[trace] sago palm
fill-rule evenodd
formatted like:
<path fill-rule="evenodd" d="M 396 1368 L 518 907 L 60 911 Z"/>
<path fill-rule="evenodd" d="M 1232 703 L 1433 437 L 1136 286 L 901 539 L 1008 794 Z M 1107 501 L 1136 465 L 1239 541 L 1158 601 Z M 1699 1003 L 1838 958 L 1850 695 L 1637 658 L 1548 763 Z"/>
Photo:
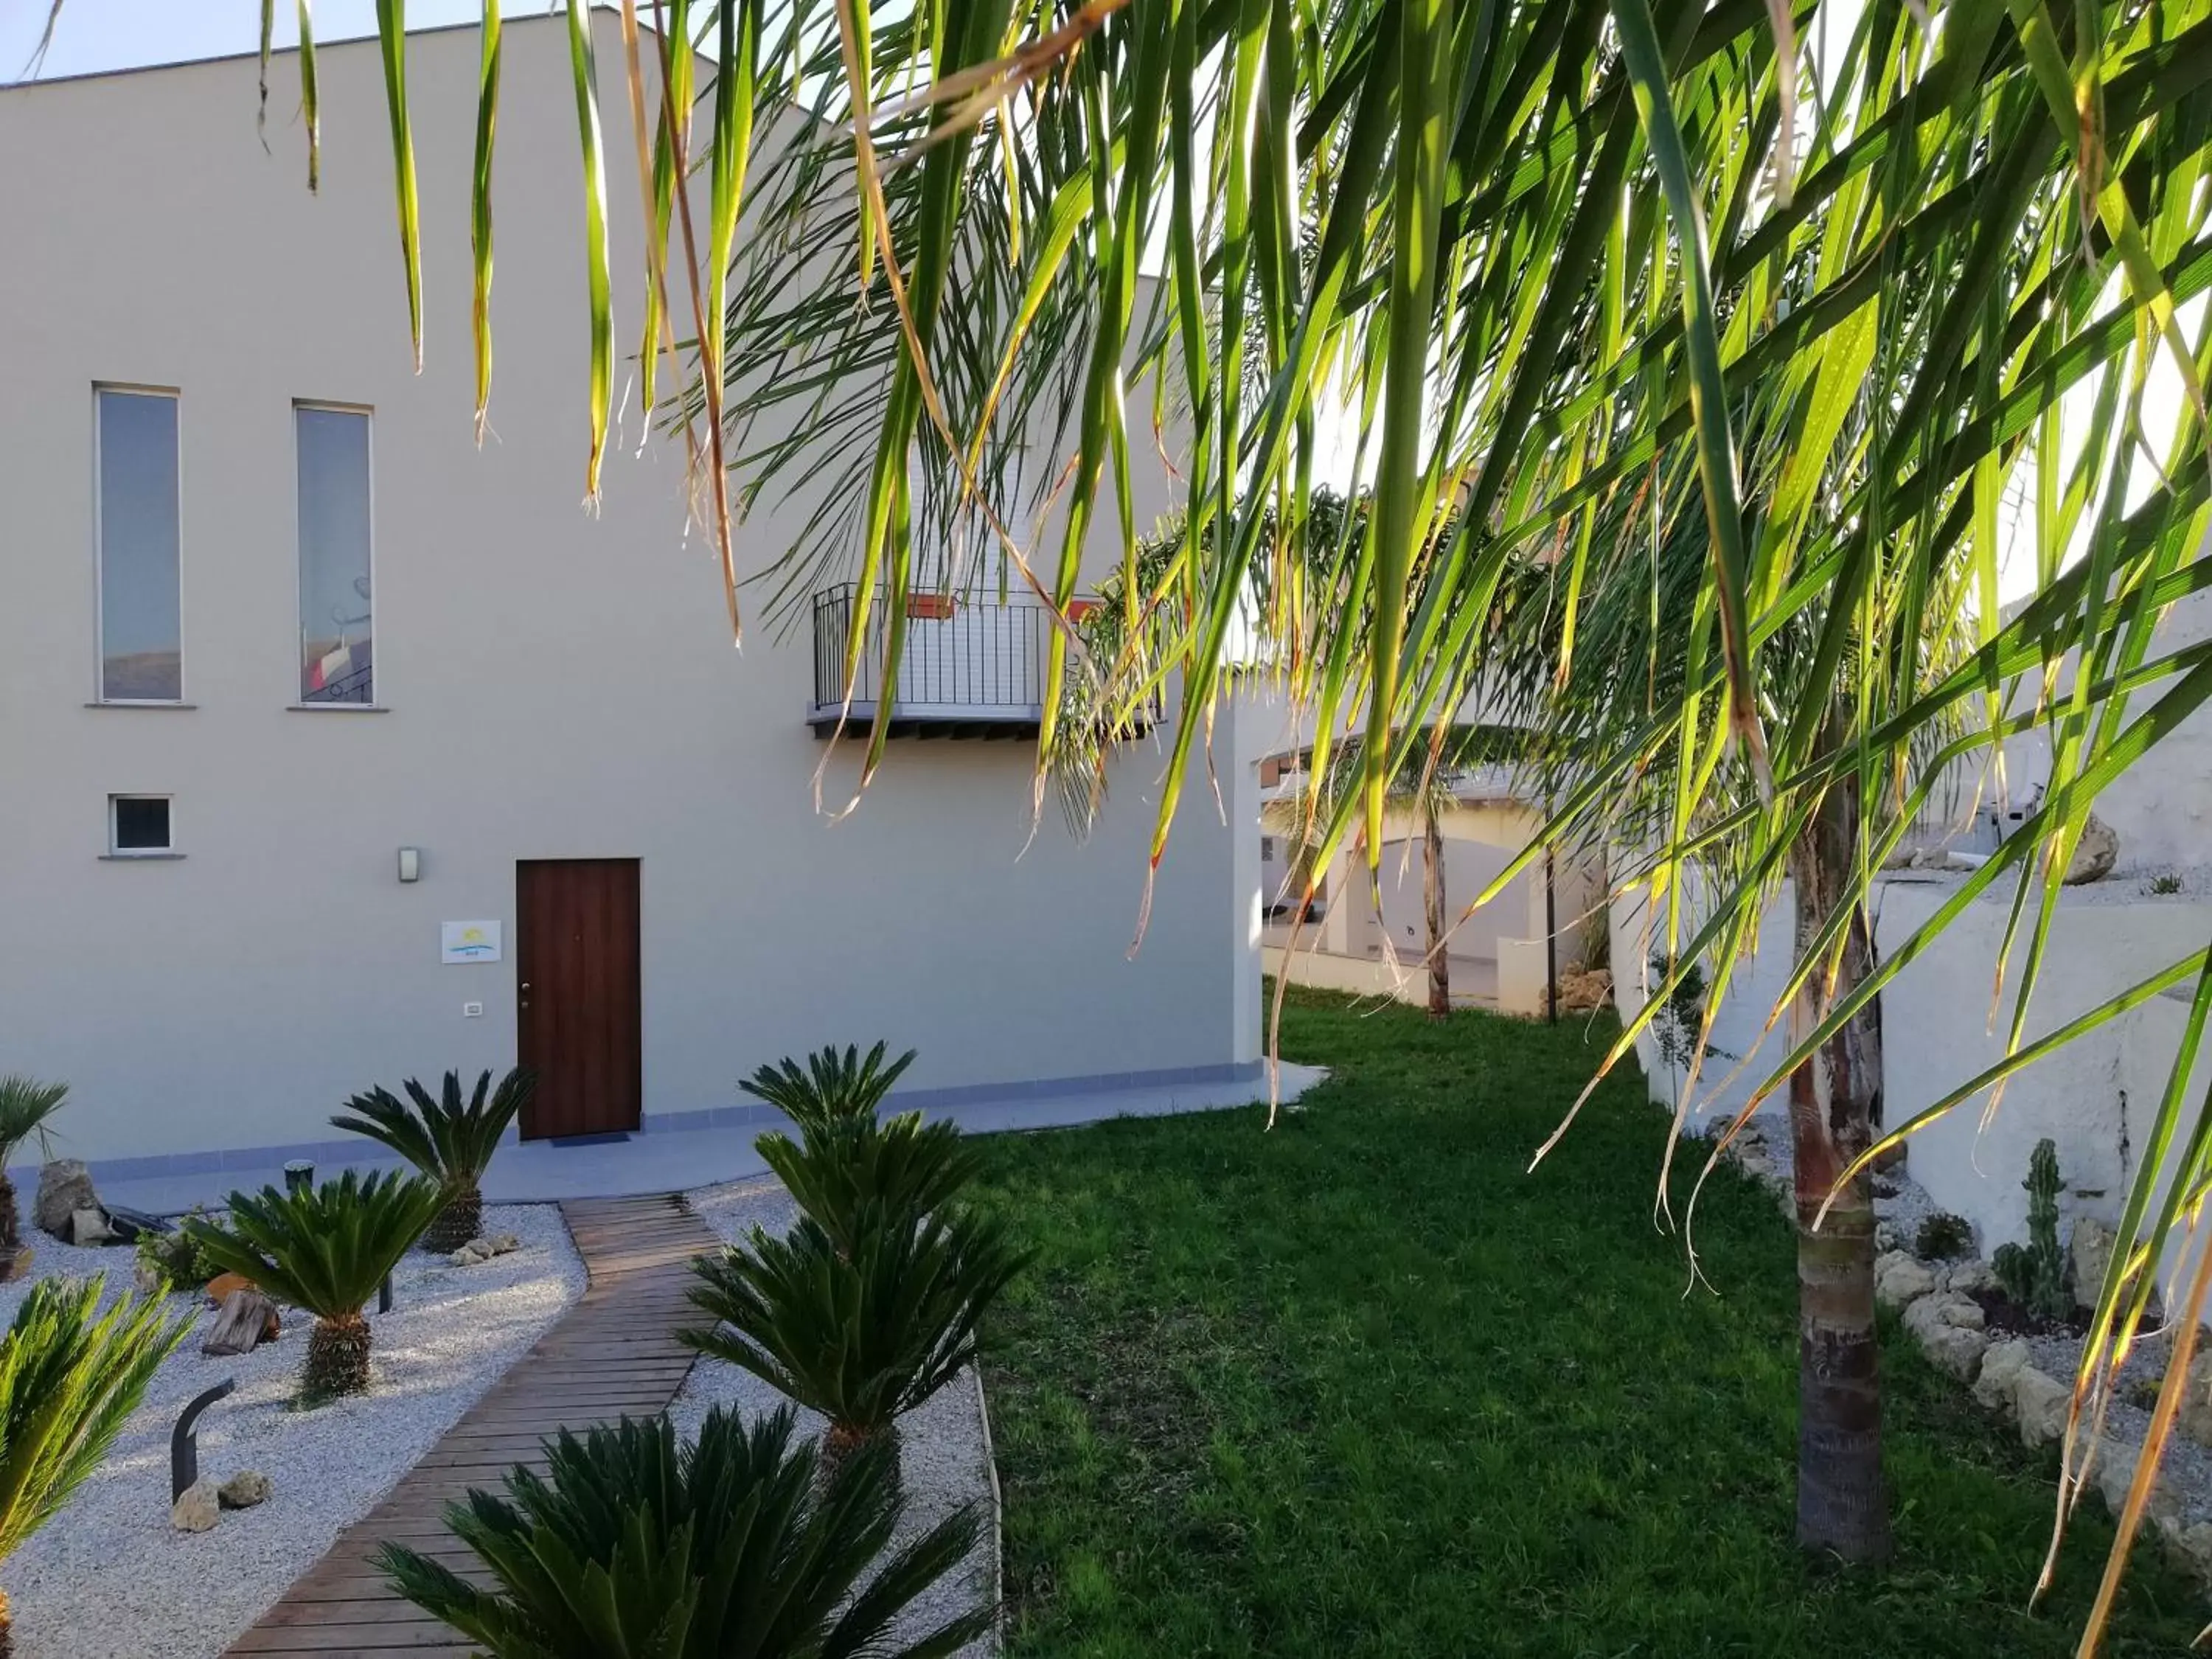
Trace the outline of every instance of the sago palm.
<path fill-rule="evenodd" d="M 893 1622 L 969 1553 L 978 1521 L 963 1509 L 888 1556 L 900 1504 L 887 1448 L 855 1457 L 836 1484 L 817 1483 L 814 1449 L 794 1439 L 789 1407 L 745 1424 L 717 1407 L 692 1444 L 681 1445 L 665 1417 L 593 1429 L 580 1439 L 566 1430 L 547 1445 L 548 1470 L 513 1469 L 503 1497 L 476 1490 L 446 1511 L 448 1528 L 475 1556 L 489 1584 L 464 1578 L 443 1561 L 396 1543 L 381 1546 L 375 1561 L 403 1595 L 455 1628 L 495 1659 L 602 1659 L 619 1654 L 669 1659 L 836 1659 L 839 1655 L 924 1659 L 949 1655 L 988 1629 L 993 1610 L 975 1609 L 904 1640 L 891 1635 Z"/>
<path fill-rule="evenodd" d="M 441 1097 L 434 1097 L 416 1079 L 404 1081 L 405 1102 L 380 1087 L 351 1097 L 345 1111 L 331 1118 L 334 1127 L 363 1134 L 392 1149 L 440 1184 L 445 1204 L 422 1238 L 424 1249 L 441 1253 L 454 1250 L 481 1234 L 483 1204 L 480 1182 L 508 1127 L 535 1091 L 536 1074 L 520 1066 L 508 1072 L 493 1090 L 491 1072 L 484 1071 L 465 1100 L 458 1073 L 446 1073 Z"/>
<path fill-rule="evenodd" d="M 421 1237 L 446 1200 L 438 1182 L 425 1176 L 379 1171 L 364 1177 L 349 1170 L 336 1181 L 291 1194 L 268 1186 L 258 1194 L 231 1194 L 227 1229 L 195 1218 L 184 1224 L 207 1259 L 224 1271 L 242 1274 L 276 1300 L 314 1315 L 301 1375 L 302 1395 L 310 1401 L 366 1391 L 370 1382 L 371 1332 L 362 1310 L 386 1278 Z"/>
<path fill-rule="evenodd" d="M 161 1298 L 122 1299 L 100 1313 L 101 1284 L 46 1279 L 32 1285 L 0 1345 L 0 1562 L 53 1516 L 101 1462 L 128 1419 L 140 1404 L 156 1370 L 191 1331 L 191 1319 L 166 1319 Z M 0 1593 L 0 1659 L 14 1652 L 8 1598 Z"/>
<path fill-rule="evenodd" d="M 860 1448 L 891 1438 L 896 1418 L 922 1404 L 973 1361 L 976 1324 L 1030 1256 L 1012 1245 L 1000 1223 L 956 1208 L 914 1221 L 874 1211 L 862 1219 L 849 1254 L 809 1217 L 781 1239 L 756 1226 L 749 1243 L 695 1262 L 690 1301 L 719 1322 L 712 1328 L 684 1331 L 683 1340 L 702 1353 L 750 1370 L 790 1400 L 828 1419 L 824 1462 L 836 1472 Z"/>
<path fill-rule="evenodd" d="M 26 1141 L 36 1138 L 43 1157 L 51 1155 L 49 1121 L 64 1103 L 69 1090 L 66 1083 L 45 1083 L 21 1074 L 0 1075 L 0 1279 L 13 1276 L 22 1252 L 18 1197 L 8 1169 L 15 1153 Z"/>
<path fill-rule="evenodd" d="M 887 1217 L 919 1218 L 945 1206 L 981 1172 L 981 1153 L 949 1121 L 925 1124 L 919 1113 L 902 1113 L 878 1125 L 827 1131 L 810 1127 L 799 1143 L 777 1132 L 757 1136 L 755 1147 L 805 1213 L 825 1231 L 841 1253 L 850 1255 L 862 1234 Z"/>
<path fill-rule="evenodd" d="M 917 1055 L 910 1048 L 886 1063 L 887 1043 L 878 1041 L 863 1057 L 854 1044 L 841 1051 L 831 1044 L 809 1055 L 805 1069 L 787 1056 L 773 1066 L 763 1065 L 739 1085 L 742 1091 L 775 1107 L 805 1133 L 823 1133 L 848 1125 L 873 1122 L 877 1109 Z"/>

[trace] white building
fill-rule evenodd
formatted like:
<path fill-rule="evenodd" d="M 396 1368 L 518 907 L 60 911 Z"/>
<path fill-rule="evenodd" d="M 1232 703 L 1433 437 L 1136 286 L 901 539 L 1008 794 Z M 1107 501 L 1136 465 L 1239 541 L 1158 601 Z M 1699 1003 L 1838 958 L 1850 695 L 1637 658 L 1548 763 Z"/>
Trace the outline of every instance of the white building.
<path fill-rule="evenodd" d="M 408 64 L 421 164 L 427 363 L 413 373 L 394 224 L 384 97 L 373 42 L 321 52 L 321 187 L 311 196 L 286 63 L 274 70 L 266 154 L 255 132 L 257 64 L 251 58 L 0 90 L 0 221 L 10 228 L 0 308 L 0 1068 L 68 1079 L 63 1149 L 114 1178 L 264 1164 L 331 1142 L 328 1115 L 353 1091 L 449 1068 L 504 1067 L 519 1059 L 543 1073 L 531 1137 L 641 1128 L 651 1133 L 737 1109 L 736 1079 L 763 1061 L 830 1042 L 884 1039 L 920 1048 L 915 1097 L 945 1101 L 1257 1075 L 1257 847 L 1206 809 L 1182 815 L 1139 951 L 1130 958 L 1161 758 L 1148 747 L 1118 763 L 1103 821 L 1079 845 L 1048 808 L 1032 838 L 1032 744 L 922 740 L 1019 730 L 1034 702 L 1034 614 L 975 595 L 951 622 L 918 618 L 910 659 L 949 674 L 905 690 L 890 761 L 855 811 L 834 823 L 817 808 L 816 649 L 805 622 L 778 641 L 759 617 L 732 650 L 712 549 L 685 532 L 680 454 L 657 435 L 641 447 L 633 398 L 596 517 L 578 510 L 586 451 L 586 301 L 579 157 L 563 26 L 534 16 L 508 27 L 496 175 L 495 437 L 471 443 L 468 169 L 479 46 L 472 27 L 410 39 Z M 618 341 L 636 340 L 641 264 L 615 20 L 597 15 L 609 157 Z M 772 510 L 741 531 L 757 565 L 789 539 Z M 823 805 L 851 794 L 858 744 L 842 750 L 821 788 Z M 1233 818 L 1258 811 L 1248 768 L 1224 771 Z M 1164 475 L 1141 481 L 1146 512 L 1170 504 Z"/>

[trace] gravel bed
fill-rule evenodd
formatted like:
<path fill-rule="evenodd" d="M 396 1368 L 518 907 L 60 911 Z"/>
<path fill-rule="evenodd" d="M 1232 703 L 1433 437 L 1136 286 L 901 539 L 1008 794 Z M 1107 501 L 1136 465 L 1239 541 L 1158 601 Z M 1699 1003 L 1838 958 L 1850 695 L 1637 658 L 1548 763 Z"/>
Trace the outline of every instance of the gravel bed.
<path fill-rule="evenodd" d="M 907 1502 L 894 1542 L 901 1547 L 965 1504 L 975 1504 L 982 1519 L 976 1546 L 963 1565 L 948 1574 L 908 1608 L 894 1633 L 909 1642 L 971 1607 L 989 1605 L 996 1593 L 996 1522 L 980 1382 L 971 1368 L 900 1422 L 901 1469 Z M 732 1243 L 747 1236 L 756 1222 L 774 1234 L 790 1226 L 797 1207 L 774 1177 L 762 1177 L 688 1193 L 692 1207 L 717 1235 Z M 772 1412 L 787 1402 L 779 1393 L 738 1367 L 702 1358 L 672 1404 L 669 1414 L 680 1434 L 692 1435 L 717 1404 L 751 1414 Z M 998 1651 L 994 1635 L 988 1633 L 958 1650 L 958 1659 L 981 1659 Z M 823 1419 L 801 1408 L 799 1431 L 818 1436 Z"/>
<path fill-rule="evenodd" d="M 523 1248 L 474 1267 L 453 1268 L 441 1258 L 413 1254 L 394 1276 L 395 1310 L 372 1319 L 375 1385 L 368 1395 L 302 1412 L 292 1405 L 310 1320 L 286 1310 L 282 1337 L 244 1357 L 204 1358 L 198 1349 L 211 1312 L 163 1367 L 106 1462 L 61 1511 L 0 1567 L 15 1612 L 15 1651 L 21 1659 L 216 1659 L 348 1525 L 363 1516 L 581 1292 L 586 1275 L 555 1206 L 488 1206 L 485 1232 L 517 1234 Z M 254 1509 L 227 1513 L 211 1533 L 180 1534 L 170 1525 L 168 1436 L 181 1406 L 209 1386 L 234 1375 L 239 1387 L 198 1419 L 199 1471 L 218 1481 L 250 1468 L 271 1478 L 273 1497 Z M 110 1287 L 128 1290 L 135 1265 L 130 1248 L 75 1249 L 33 1232 L 33 1277 L 104 1274 Z M 0 1320 L 12 1318 L 26 1284 L 0 1285 Z"/>
<path fill-rule="evenodd" d="M 2162 1379 L 2171 1340 L 2164 1332 L 2138 1340 L 2122 1369 L 2117 1389 L 2106 1411 L 2105 1441 L 2129 1449 L 2125 1461 L 2130 1468 L 2149 1427 L 2150 1413 L 2126 1398 L 2136 1383 L 2155 1385 Z M 2160 1462 L 2156 1495 L 2177 1504 L 2182 1526 L 2212 1521 L 2212 1450 L 2176 1429 L 2169 1437 Z M 2035 1367 L 2071 1387 L 2079 1365 L 2084 1338 L 2062 1332 L 2027 1337 Z"/>

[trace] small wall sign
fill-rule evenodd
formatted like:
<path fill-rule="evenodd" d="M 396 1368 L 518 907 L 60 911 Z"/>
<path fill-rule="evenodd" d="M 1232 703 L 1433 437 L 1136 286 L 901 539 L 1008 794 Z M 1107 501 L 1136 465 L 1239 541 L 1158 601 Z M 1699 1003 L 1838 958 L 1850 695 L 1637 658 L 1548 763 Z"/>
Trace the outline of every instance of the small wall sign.
<path fill-rule="evenodd" d="M 502 957 L 502 924 L 497 920 L 447 921 L 441 923 L 441 960 L 443 964 L 499 962 Z"/>

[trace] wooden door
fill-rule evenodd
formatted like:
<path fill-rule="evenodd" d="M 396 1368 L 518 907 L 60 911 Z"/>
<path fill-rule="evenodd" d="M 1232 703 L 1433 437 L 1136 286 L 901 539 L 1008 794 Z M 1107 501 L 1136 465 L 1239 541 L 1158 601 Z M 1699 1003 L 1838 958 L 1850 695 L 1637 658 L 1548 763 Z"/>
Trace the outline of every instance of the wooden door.
<path fill-rule="evenodd" d="M 536 1072 L 538 1086 L 522 1115 L 520 1133 L 526 1139 L 635 1130 L 640 1125 L 641 1085 L 639 866 L 637 860 L 519 860 L 517 869 L 518 1050 L 520 1064 Z"/>

